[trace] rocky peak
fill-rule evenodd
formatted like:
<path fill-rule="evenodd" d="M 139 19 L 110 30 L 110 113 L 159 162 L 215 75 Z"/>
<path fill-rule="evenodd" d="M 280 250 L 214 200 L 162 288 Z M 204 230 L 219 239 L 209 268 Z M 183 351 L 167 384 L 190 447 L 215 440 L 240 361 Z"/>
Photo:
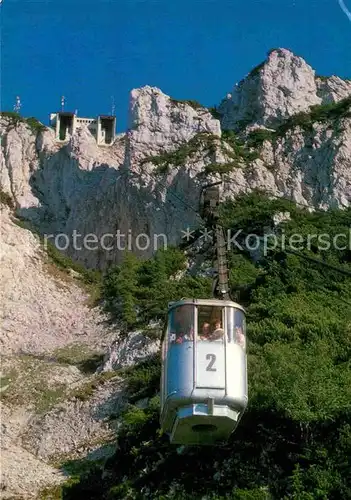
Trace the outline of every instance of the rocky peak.
<path fill-rule="evenodd" d="M 12 120 L 0 117 L 2 152 L 0 159 L 0 188 L 4 196 L 10 198 L 21 216 L 32 221 L 42 234 L 57 235 L 62 232 L 60 243 L 65 246 L 63 238 L 67 235 L 70 244 L 66 250 L 71 257 L 89 267 L 102 269 L 120 260 L 124 250 L 116 248 L 116 231 L 132 235 L 131 251 L 148 258 L 154 251 L 153 246 L 138 250 L 136 235 L 166 235 L 169 246 L 180 242 L 185 227 L 198 227 L 199 217 L 197 210 L 201 185 L 219 179 L 222 172 L 228 179 L 225 196 L 232 198 L 255 189 L 262 189 L 280 197 L 290 198 L 301 204 L 320 208 L 349 206 L 351 189 L 350 153 L 351 149 L 350 114 L 339 109 L 340 118 L 323 118 L 296 128 L 292 123 L 278 134 L 251 135 L 246 142 L 230 134 L 222 134 L 220 120 L 214 118 L 209 110 L 192 101 L 176 101 L 157 88 L 147 86 L 131 91 L 129 129 L 125 134 L 120 134 L 111 147 L 99 147 L 88 129 L 77 130 L 67 145 L 56 144 L 52 130 L 48 129 L 35 133 L 26 125 L 19 123 L 14 128 Z M 315 72 L 304 60 L 285 49 L 270 51 L 266 61 L 254 69 L 221 104 L 222 128 L 239 129 L 243 120 L 252 128 L 275 125 L 315 104 L 335 102 L 351 93 L 351 83 L 337 77 L 323 78 L 315 76 Z M 81 247 L 83 236 L 93 234 L 101 241 L 104 235 L 108 235 L 107 250 L 99 244 L 86 249 Z M 77 250 L 73 245 L 72 235 L 75 230 L 80 235 Z"/>
<path fill-rule="evenodd" d="M 220 136 L 221 132 L 220 122 L 212 116 L 208 109 L 190 101 L 178 101 L 164 94 L 159 88 L 145 86 L 141 88 L 132 90 L 130 95 L 129 118 L 129 152 L 128 156 L 129 166 L 147 153 L 148 157 L 162 152 L 175 150 L 181 144 L 188 141 L 199 133 L 205 132 Z"/>
<path fill-rule="evenodd" d="M 311 106 L 336 102 L 351 94 L 351 83 L 336 77 L 316 77 L 315 72 L 306 61 L 289 50 L 281 48 L 270 51 L 265 61 L 250 72 L 245 79 L 235 86 L 232 93 L 224 99 L 218 109 L 219 113 L 222 115 L 221 122 L 223 129 L 238 129 L 248 125 L 255 125 L 271 127 L 276 126 L 293 115 L 308 110 Z"/>
<path fill-rule="evenodd" d="M 316 80 L 317 90 L 317 94 L 321 97 L 323 104 L 334 103 L 346 98 L 351 95 L 351 80 L 344 80 L 334 75 L 328 78 L 324 77 L 317 77 Z"/>

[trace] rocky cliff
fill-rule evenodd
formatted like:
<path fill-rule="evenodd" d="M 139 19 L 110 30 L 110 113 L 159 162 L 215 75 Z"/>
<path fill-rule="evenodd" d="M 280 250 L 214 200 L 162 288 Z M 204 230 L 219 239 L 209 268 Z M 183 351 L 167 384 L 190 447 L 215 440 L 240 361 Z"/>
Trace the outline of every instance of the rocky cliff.
<path fill-rule="evenodd" d="M 276 126 L 296 113 L 308 111 L 311 106 L 337 102 L 350 96 L 351 90 L 351 81 L 346 81 L 334 76 L 328 78 L 316 76 L 315 71 L 300 57 L 285 49 L 270 50 L 266 61 L 252 70 L 249 75 L 235 86 L 232 92 L 223 100 L 218 109 L 221 115 L 222 128 L 239 129 L 244 125 L 254 124 L 266 126 Z"/>
<path fill-rule="evenodd" d="M 197 227 L 201 222 L 197 210 L 201 186 L 211 180 L 224 180 L 222 197 L 234 197 L 258 188 L 315 208 L 348 207 L 351 202 L 351 82 L 336 77 L 322 78 L 301 58 L 284 49 L 271 51 L 265 62 L 253 70 L 215 110 L 210 110 L 195 102 L 174 100 L 156 88 L 146 87 L 131 92 L 128 132 L 118 135 L 112 147 L 98 147 L 88 129 L 81 129 L 64 145 L 55 143 L 53 130 L 36 126 L 33 122 L 6 116 L 0 117 L 1 151 L 0 165 L 1 225 L 1 327 L 0 344 L 3 355 L 0 378 L 2 396 L 2 467 L 1 488 L 5 498 L 35 498 L 41 488 L 63 482 L 64 477 L 54 466 L 58 459 L 62 464 L 66 457 L 93 456 L 104 443 L 106 455 L 113 452 L 114 442 L 108 444 L 119 423 L 111 415 L 116 416 L 124 404 L 123 382 L 111 372 L 111 368 L 127 366 L 156 351 L 158 345 L 135 332 L 122 342 L 99 308 L 88 305 L 89 294 L 75 274 L 63 272 L 48 258 L 41 240 L 25 227 L 23 220 L 78 261 L 91 268 L 103 269 L 120 260 L 125 246 L 143 257 L 149 256 L 158 245 L 176 243 L 182 239 L 182 229 Z M 164 235 L 165 239 L 153 240 L 154 235 Z M 84 246 L 83 238 L 88 235 L 90 240 Z M 145 246 L 147 236 L 152 242 Z"/>
<path fill-rule="evenodd" d="M 113 452 L 116 421 L 111 421 L 110 417 L 117 414 L 124 405 L 123 383 L 110 368 L 128 366 L 154 352 L 159 345 L 135 332 L 127 339 L 119 342 L 117 329 L 106 322 L 106 316 L 98 306 L 94 306 L 91 295 L 77 272 L 59 267 L 47 254 L 38 236 L 24 227 L 22 222 L 14 218 L 9 208 L 0 203 L 1 260 L 0 271 L 0 300 L 1 304 L 0 331 L 1 369 L 0 373 L 1 417 L 0 489 L 2 498 L 17 499 L 38 498 L 39 492 L 48 487 L 54 487 L 67 479 L 67 471 L 60 470 L 55 466 L 57 460 L 88 455 L 97 458 L 96 452 L 106 455 Z M 40 498 L 54 498 L 43 494 Z"/>
<path fill-rule="evenodd" d="M 200 188 L 208 177 L 217 179 L 225 172 L 224 196 L 233 196 L 257 188 L 267 190 L 275 196 L 291 198 L 299 203 L 319 208 L 348 206 L 351 199 L 351 171 L 350 167 L 351 139 L 351 122 L 348 98 L 351 94 L 351 82 L 336 77 L 324 78 L 316 76 L 314 71 L 303 59 L 284 49 L 278 49 L 270 52 L 266 61 L 251 72 L 219 106 L 214 114 L 196 103 L 175 101 L 156 88 L 146 87 L 131 91 L 129 128 L 127 132 L 119 135 L 112 147 L 98 147 L 88 129 L 78 131 L 65 146 L 55 144 L 53 131 L 49 129 L 35 133 L 24 123 L 13 125 L 10 119 L 3 117 L 1 121 L 2 151 L 0 177 L 1 189 L 13 199 L 20 215 L 31 220 L 42 234 L 63 235 L 56 242 L 73 257 L 90 267 L 103 268 L 119 260 L 127 239 L 117 240 L 108 235 L 101 243 L 102 235 L 130 234 L 129 248 L 147 257 L 153 250 L 153 235 L 163 234 L 170 245 L 179 242 L 186 226 L 195 227 L 200 223 L 197 213 Z M 247 141 L 251 130 L 268 128 L 279 132 L 259 136 L 262 140 Z M 225 134 L 229 130 L 235 131 L 240 139 L 240 147 Z M 91 233 L 96 238 L 93 244 L 82 246 L 83 237 Z M 333 106 L 346 102 L 340 113 L 333 113 Z M 136 242 L 136 237 L 143 233 L 151 237 L 149 246 L 145 237 Z M 81 236 L 73 244 L 73 231 Z M 304 114 L 303 120 L 291 120 Z"/>

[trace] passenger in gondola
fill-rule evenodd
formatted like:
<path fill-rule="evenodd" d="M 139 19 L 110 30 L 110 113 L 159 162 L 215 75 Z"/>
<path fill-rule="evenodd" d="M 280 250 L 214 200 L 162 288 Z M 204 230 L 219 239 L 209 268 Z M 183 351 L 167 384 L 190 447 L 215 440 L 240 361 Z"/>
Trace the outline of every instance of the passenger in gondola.
<path fill-rule="evenodd" d="M 194 329 L 192 324 L 187 321 L 181 320 L 179 320 L 175 322 L 174 328 L 171 334 L 171 341 L 177 343 L 177 344 L 181 344 L 185 341 L 189 341 L 193 340 L 194 333 Z"/>
<path fill-rule="evenodd" d="M 245 335 L 244 337 L 243 331 L 241 326 L 236 326 L 235 329 L 235 337 L 236 343 L 242 347 L 243 348 L 245 348 L 246 342 Z"/>
<path fill-rule="evenodd" d="M 190 326 L 191 327 L 187 328 L 185 332 L 180 332 L 176 337 L 176 338 L 175 342 L 179 344 L 183 343 L 185 341 L 189 341 L 193 340 L 194 331 L 192 327 Z"/>
<path fill-rule="evenodd" d="M 214 327 L 210 340 L 218 340 L 222 339 L 224 334 L 224 330 L 222 327 L 221 322 L 220 320 L 216 320 L 214 323 Z"/>
<path fill-rule="evenodd" d="M 200 340 L 210 340 L 210 338 L 209 338 L 211 334 L 210 323 L 206 322 L 204 322 L 199 336 L 200 336 Z"/>

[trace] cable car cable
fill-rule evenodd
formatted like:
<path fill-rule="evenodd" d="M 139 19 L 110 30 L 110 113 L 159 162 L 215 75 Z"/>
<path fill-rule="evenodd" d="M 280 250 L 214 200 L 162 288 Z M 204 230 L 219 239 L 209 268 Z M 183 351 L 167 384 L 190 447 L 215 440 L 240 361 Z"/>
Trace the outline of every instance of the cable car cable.
<path fill-rule="evenodd" d="M 351 271 L 348 271 L 344 269 L 334 266 L 323 261 L 319 261 L 318 259 L 313 259 L 312 257 L 308 257 L 295 251 L 291 250 L 284 250 L 288 253 L 294 254 L 311 262 L 318 263 L 316 264 L 322 265 L 331 269 L 338 272 L 351 277 Z M 296 203 L 295 202 L 286 198 L 280 197 L 276 197 L 279 199 L 283 199 L 287 201 L 291 201 L 292 203 Z M 180 198 L 178 197 L 179 200 L 187 206 L 184 201 Z M 222 225 L 218 224 L 218 226 L 225 230 L 225 229 Z M 196 210 L 192 207 L 190 208 L 194 211 Z M 199 213 L 197 212 L 200 218 L 201 217 Z"/>
<path fill-rule="evenodd" d="M 268 195 L 278 200 L 284 200 L 300 206 L 306 209 L 312 208 L 310 206 L 286 197 L 284 196 L 280 196 L 276 195 L 271 192 L 267 191 L 263 191 L 262 195 L 263 194 L 265 193 Z M 237 182 L 235 180 L 228 177 L 223 176 L 223 182 L 230 184 Z M 325 213 L 325 210 L 318 208 L 313 208 L 314 211 L 317 212 Z"/>
<path fill-rule="evenodd" d="M 309 261 L 329 268 L 346 276 L 351 277 L 351 271 L 345 270 L 347 269 L 340 268 L 319 260 L 299 253 L 299 252 L 292 250 L 285 250 L 286 253 L 288 253 L 292 254 Z"/>
<path fill-rule="evenodd" d="M 335 271 L 351 277 L 351 272 L 341 268 L 332 265 L 320 260 L 309 257 L 292 250 L 284 250 L 287 252 L 309 261 L 329 268 Z M 164 182 L 158 181 L 166 190 L 168 192 L 182 203 L 185 207 L 189 208 L 202 220 L 203 220 L 201 216 L 197 210 L 186 202 L 180 197 L 173 192 Z M 307 209 L 309 207 L 293 200 L 284 197 L 280 197 L 272 194 L 270 195 L 280 200 L 285 200 L 295 204 L 296 205 L 300 205 Z M 224 231 L 225 229 L 222 225 L 218 224 Z M 211 185 L 219 184 L 220 182 L 212 183 Z M 182 221 L 180 217 L 174 214 L 178 219 Z M 145 173 L 151 178 L 152 178 L 151 174 Z M 326 212 L 320 209 L 316 209 L 324 213 Z M 172 204 L 176 210 L 179 208 Z M 201 193 L 205 187 L 204 185 L 201 190 Z M 234 181 L 230 179 L 230 183 Z"/>
<path fill-rule="evenodd" d="M 174 191 L 164 183 L 160 181 L 158 181 L 165 189 L 170 195 L 174 197 L 182 203 L 187 208 L 195 212 L 197 217 L 203 222 L 203 220 L 198 212 L 182 198 L 173 192 Z M 183 248 L 191 245 L 198 238 L 194 238 L 194 241 L 183 242 L 181 245 Z M 175 212 L 173 212 L 172 215 L 181 222 L 184 223 L 184 219 Z M 172 201 L 168 200 L 171 206 L 176 210 L 180 210 Z M 148 175 L 150 179 L 155 180 L 149 172 L 144 172 L 144 174 Z M 194 233 L 199 232 L 199 237 L 201 234 L 201 229 L 199 228 L 195 230 L 194 229 Z M 121 176 L 126 175 L 130 178 L 130 172 L 122 173 Z M 140 178 L 142 174 L 136 174 L 134 171 L 132 174 Z"/>
<path fill-rule="evenodd" d="M 330 293 L 328 294 L 333 295 L 334 298 L 350 306 L 351 306 L 351 302 L 349 302 L 342 297 L 340 297 L 336 295 L 334 295 L 332 291 L 324 288 L 323 287 L 319 287 L 317 286 L 316 288 L 324 293 Z"/>
<path fill-rule="evenodd" d="M 262 190 L 262 194 L 268 194 L 268 195 L 278 199 L 282 199 L 297 204 L 295 205 L 300 205 L 304 207 L 305 208 L 309 208 L 309 206 L 282 196 L 282 197 L 276 195 L 271 192 L 266 190 Z M 223 183 L 231 184 L 236 183 L 235 179 L 230 178 L 227 174 L 219 174 L 222 178 Z M 316 209 L 319 210 L 323 210 L 321 209 Z"/>
<path fill-rule="evenodd" d="M 197 216 L 201 218 L 201 217 L 197 210 L 191 205 L 185 201 L 185 200 L 175 193 L 174 193 L 173 189 L 168 186 L 163 182 L 159 179 L 157 180 L 158 184 L 160 184 L 165 188 L 166 192 L 172 195 L 173 196 L 178 200 L 185 206 L 194 212 Z M 146 174 L 147 175 L 152 179 L 155 180 L 155 179 L 151 174 L 147 172 L 145 172 L 138 174 L 134 173 L 134 175 L 141 177 Z"/>

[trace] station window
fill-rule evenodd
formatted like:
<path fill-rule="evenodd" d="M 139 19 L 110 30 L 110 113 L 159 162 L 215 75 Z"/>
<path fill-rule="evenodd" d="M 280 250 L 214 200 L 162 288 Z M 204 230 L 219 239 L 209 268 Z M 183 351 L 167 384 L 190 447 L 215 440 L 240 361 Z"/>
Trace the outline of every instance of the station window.
<path fill-rule="evenodd" d="M 246 347 L 246 334 L 245 315 L 241 310 L 237 309 L 231 307 L 227 309 L 227 327 L 228 343 L 236 343 L 245 349 Z"/>
<path fill-rule="evenodd" d="M 194 307 L 190 305 L 183 305 L 185 306 L 180 306 L 171 310 L 169 317 L 169 339 L 171 343 L 181 344 L 186 341 L 192 341 L 194 337 Z"/>
<path fill-rule="evenodd" d="M 225 332 L 223 328 L 223 324 L 224 308 L 219 306 L 198 306 L 198 341 L 211 341 L 224 342 L 224 336 Z"/>

